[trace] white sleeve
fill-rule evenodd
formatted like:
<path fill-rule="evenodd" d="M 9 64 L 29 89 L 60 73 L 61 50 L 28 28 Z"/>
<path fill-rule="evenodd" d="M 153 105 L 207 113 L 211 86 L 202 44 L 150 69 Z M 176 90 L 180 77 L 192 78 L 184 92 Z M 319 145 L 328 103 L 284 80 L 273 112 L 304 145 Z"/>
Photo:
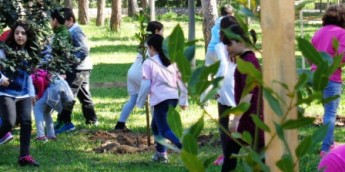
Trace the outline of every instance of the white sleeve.
<path fill-rule="evenodd" d="M 218 43 L 215 48 L 216 53 L 217 57 L 220 62 L 220 65 L 218 70 L 215 76 L 218 77 L 224 77 L 227 72 L 228 68 L 227 67 L 227 63 L 229 59 L 228 54 L 228 53 L 224 44 L 222 43 Z"/>
<path fill-rule="evenodd" d="M 180 90 L 179 104 L 182 106 L 188 106 L 188 91 L 185 85 L 180 78 L 179 80 L 178 78 L 177 84 L 178 82 L 178 86 Z"/>
<path fill-rule="evenodd" d="M 140 90 L 138 96 L 136 103 L 136 106 L 139 108 L 143 108 L 145 104 L 146 98 L 150 90 L 151 85 L 151 81 L 146 79 L 143 79 L 141 82 Z"/>

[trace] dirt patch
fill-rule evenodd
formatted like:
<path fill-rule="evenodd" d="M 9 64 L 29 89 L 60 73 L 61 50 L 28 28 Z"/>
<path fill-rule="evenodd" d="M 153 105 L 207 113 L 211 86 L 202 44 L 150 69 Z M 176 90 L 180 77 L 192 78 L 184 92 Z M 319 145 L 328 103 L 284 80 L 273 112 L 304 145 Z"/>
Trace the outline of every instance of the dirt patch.
<path fill-rule="evenodd" d="M 134 153 L 150 151 L 156 150 L 153 142 L 153 138 L 151 135 L 151 146 L 148 146 L 147 138 L 146 134 L 129 132 L 117 131 L 112 131 L 108 132 L 104 131 L 98 131 L 96 132 L 92 132 L 90 138 L 91 140 L 101 142 L 101 146 L 93 149 L 96 153 L 108 153 L 121 154 Z M 214 137 L 214 135 L 211 134 L 207 135 L 201 135 L 198 139 L 199 146 L 204 146 L 208 145 L 215 146 L 220 146 L 220 142 L 218 138 Z"/>
<path fill-rule="evenodd" d="M 336 119 L 335 125 L 338 127 L 345 127 L 345 117 L 343 116 L 338 116 L 337 114 Z M 323 116 L 318 116 L 320 115 L 316 116 L 316 118 L 314 122 L 315 125 L 319 126 L 323 124 Z"/>

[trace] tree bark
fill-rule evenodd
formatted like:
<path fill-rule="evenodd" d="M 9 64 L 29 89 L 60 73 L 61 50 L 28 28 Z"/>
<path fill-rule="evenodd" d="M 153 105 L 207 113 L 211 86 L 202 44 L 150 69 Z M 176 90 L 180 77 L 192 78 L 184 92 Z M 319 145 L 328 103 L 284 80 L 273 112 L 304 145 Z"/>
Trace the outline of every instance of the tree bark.
<path fill-rule="evenodd" d="M 143 10 L 145 10 L 146 9 L 148 5 L 147 0 L 141 0 L 141 5 Z"/>
<path fill-rule="evenodd" d="M 73 5 L 72 0 L 64 0 L 64 7 L 73 9 Z"/>
<path fill-rule="evenodd" d="M 128 16 L 131 17 L 132 17 L 139 12 L 138 4 L 137 0 L 128 0 Z"/>
<path fill-rule="evenodd" d="M 155 20 L 155 0 L 149 0 L 150 6 L 150 20 L 153 21 Z"/>
<path fill-rule="evenodd" d="M 201 1 L 204 19 L 203 22 L 203 29 L 205 44 L 205 51 L 206 53 L 207 46 L 211 38 L 211 29 L 212 27 L 215 23 L 216 18 L 218 17 L 217 8 L 217 1 L 215 0 L 203 0 Z"/>
<path fill-rule="evenodd" d="M 96 26 L 103 26 L 104 24 L 104 12 L 105 4 L 105 0 L 97 0 L 97 15 L 96 22 Z"/>
<path fill-rule="evenodd" d="M 112 0 L 112 10 L 111 15 L 110 28 L 113 32 L 114 31 L 118 32 L 120 28 L 121 24 L 121 14 L 122 0 Z"/>
<path fill-rule="evenodd" d="M 195 40 L 195 17 L 194 0 L 188 0 L 188 19 L 189 17 L 188 24 L 188 40 L 190 41 Z M 193 69 L 194 67 L 195 69 L 196 64 L 196 60 L 194 57 L 191 63 Z"/>
<path fill-rule="evenodd" d="M 89 12 L 88 14 L 89 8 L 89 1 L 87 0 L 79 0 L 78 3 L 78 10 L 79 8 L 78 12 L 79 24 L 83 25 L 88 24 L 89 20 Z"/>

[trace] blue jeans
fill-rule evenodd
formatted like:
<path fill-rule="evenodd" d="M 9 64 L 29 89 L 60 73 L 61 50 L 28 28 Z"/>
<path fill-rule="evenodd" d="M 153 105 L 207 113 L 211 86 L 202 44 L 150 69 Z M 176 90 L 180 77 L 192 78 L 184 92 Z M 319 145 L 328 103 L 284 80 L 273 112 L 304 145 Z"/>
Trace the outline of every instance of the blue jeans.
<path fill-rule="evenodd" d="M 134 108 L 136 104 L 136 99 L 137 101 L 138 94 L 132 94 L 134 95 L 130 95 L 130 99 L 125 103 L 122 109 L 119 120 L 117 121 L 122 122 L 126 122 L 130 114 Z"/>
<path fill-rule="evenodd" d="M 156 136 L 162 136 L 170 141 L 179 148 L 181 149 L 182 145 L 179 140 L 170 128 L 167 122 L 167 118 L 169 106 L 176 107 L 178 100 L 176 99 L 168 99 L 154 106 L 154 109 L 152 121 L 151 125 L 153 134 Z M 166 147 L 162 145 L 155 141 L 156 145 L 156 151 L 161 152 L 161 153 L 166 151 Z"/>
<path fill-rule="evenodd" d="M 48 137 L 55 137 L 54 127 L 53 120 L 51 115 L 53 111 L 51 107 L 46 103 L 48 95 L 47 89 L 41 98 L 35 103 L 34 110 L 34 114 L 36 126 L 36 138 L 45 136 L 44 125 L 46 128 Z"/>
<path fill-rule="evenodd" d="M 328 128 L 327 133 L 323 141 L 321 149 L 323 151 L 329 151 L 331 145 L 334 144 L 334 132 L 336 116 L 340 100 L 340 97 L 337 98 L 323 105 L 324 107 L 323 125 L 329 125 Z M 329 97 L 337 95 L 341 96 L 342 83 L 340 83 L 329 81 L 329 82 L 323 93 L 323 98 L 325 99 Z"/>

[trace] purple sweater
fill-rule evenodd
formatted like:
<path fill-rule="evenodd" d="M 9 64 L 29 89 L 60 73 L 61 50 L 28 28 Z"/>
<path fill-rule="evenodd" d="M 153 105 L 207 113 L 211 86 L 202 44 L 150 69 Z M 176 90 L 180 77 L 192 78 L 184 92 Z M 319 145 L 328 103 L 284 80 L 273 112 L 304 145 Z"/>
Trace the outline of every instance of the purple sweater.
<path fill-rule="evenodd" d="M 255 124 L 250 116 L 252 114 L 260 115 L 259 116 L 262 121 L 263 119 L 263 101 L 262 97 L 263 96 L 259 97 L 260 91 L 259 87 L 255 87 L 251 92 L 252 96 L 250 103 L 250 108 L 242 115 L 238 128 L 238 132 L 242 133 L 243 131 L 247 131 L 252 134 L 253 139 L 255 135 Z M 243 74 L 238 71 L 238 68 L 236 68 L 234 76 L 235 80 L 235 89 L 234 87 L 235 94 L 235 98 L 236 104 L 239 104 L 244 87 L 245 89 L 247 75 Z M 255 55 L 255 53 L 251 51 L 246 51 L 248 52 L 243 53 L 240 58 L 245 61 L 248 62 L 252 63 L 258 70 L 261 70 L 261 68 L 258 60 Z M 258 144 L 259 143 L 258 147 L 260 148 L 264 146 L 264 132 L 260 129 L 259 136 Z M 257 113 L 258 109 L 259 107 L 259 113 L 258 111 Z"/>

